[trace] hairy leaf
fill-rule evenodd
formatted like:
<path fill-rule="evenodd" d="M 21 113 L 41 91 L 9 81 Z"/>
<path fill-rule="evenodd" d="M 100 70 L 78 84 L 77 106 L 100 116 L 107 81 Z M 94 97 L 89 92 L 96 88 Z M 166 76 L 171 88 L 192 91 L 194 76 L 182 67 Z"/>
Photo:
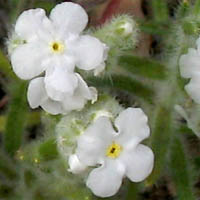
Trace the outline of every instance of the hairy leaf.
<path fill-rule="evenodd" d="M 142 58 L 130 55 L 128 55 L 120 57 L 119 62 L 119 66 L 131 73 L 137 75 L 143 76 L 148 78 L 162 80 L 166 78 L 167 74 L 166 68 L 163 65 L 156 61 L 151 60 L 146 58 Z"/>
<path fill-rule="evenodd" d="M 14 155 L 15 153 L 20 147 L 22 140 L 22 136 L 26 122 L 28 109 L 26 99 L 26 91 L 27 83 L 23 81 L 24 82 L 20 81 L 19 82 L 15 82 L 16 85 L 12 88 L 11 101 L 10 108 L 7 119 L 5 131 L 4 140 L 5 149 L 9 154 Z"/>
<path fill-rule="evenodd" d="M 191 173 L 190 175 L 188 164 L 189 164 L 186 157 L 187 157 L 186 152 L 185 154 L 183 146 L 178 138 L 175 138 L 173 141 L 171 152 L 170 168 L 171 170 L 173 181 L 174 181 L 177 192 L 177 196 L 179 200 L 183 200 L 187 199 L 189 200 L 193 200 L 197 199 L 194 195 L 192 186 L 191 181 Z"/>
<path fill-rule="evenodd" d="M 112 78 L 104 77 L 106 78 L 96 78 L 92 77 L 87 80 L 94 86 L 112 89 L 119 89 L 130 93 L 141 98 L 143 98 L 143 100 L 149 101 L 151 104 L 154 95 L 154 91 L 149 87 L 127 76 L 125 76 L 113 75 Z"/>

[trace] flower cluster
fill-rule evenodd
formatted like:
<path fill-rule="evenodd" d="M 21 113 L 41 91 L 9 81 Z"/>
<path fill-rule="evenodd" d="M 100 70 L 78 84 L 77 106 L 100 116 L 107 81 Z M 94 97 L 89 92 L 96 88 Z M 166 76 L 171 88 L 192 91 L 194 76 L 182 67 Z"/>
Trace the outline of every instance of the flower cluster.
<path fill-rule="evenodd" d="M 25 11 L 20 15 L 16 22 L 14 34 L 10 41 L 9 52 L 13 69 L 17 76 L 25 80 L 30 80 L 28 88 L 28 102 L 32 108 L 36 108 L 40 106 L 46 111 L 52 114 L 66 114 L 73 110 L 81 110 L 89 99 L 93 102 L 97 100 L 97 92 L 95 88 L 88 86 L 76 69 L 88 71 L 92 70 L 95 76 L 100 74 L 104 69 L 109 47 L 98 39 L 89 35 L 81 35 L 88 22 L 88 18 L 87 14 L 82 7 L 74 3 L 65 2 L 58 5 L 52 10 L 48 18 L 43 9 L 33 9 Z M 138 182 L 144 180 L 151 172 L 153 167 L 154 157 L 151 149 L 139 143 L 149 137 L 150 131 L 147 121 L 147 117 L 141 109 L 137 108 L 129 108 L 119 113 L 122 108 L 118 105 L 117 112 L 118 115 L 113 124 L 111 119 L 115 118 L 106 110 L 104 105 L 104 109 L 95 116 L 87 125 L 82 134 L 78 137 L 74 137 L 77 147 L 75 152 L 70 152 L 70 156 L 65 153 L 66 148 L 62 148 L 62 152 L 69 157 L 69 171 L 76 174 L 84 171 L 90 167 L 96 167 L 90 173 L 86 183 L 95 195 L 102 197 L 106 197 L 114 195 L 119 189 L 122 183 L 123 177 L 128 177 L 131 181 Z M 127 39 L 126 45 L 133 42 L 132 38 L 134 31 L 135 24 L 133 20 L 125 20 L 129 18 L 125 16 L 117 20 L 112 22 L 115 31 L 111 31 L 111 35 L 107 40 L 117 41 L 120 34 Z M 61 134 L 57 142 L 59 146 L 63 145 L 63 138 Z M 118 45 L 118 48 L 125 49 L 124 45 Z M 108 107 L 114 113 L 112 109 L 114 103 Z M 120 44 L 124 43 L 121 37 Z M 108 24 L 105 30 L 109 30 Z M 69 125 L 71 131 L 74 128 Z M 114 48 L 113 43 L 110 47 Z M 113 35 L 116 31 L 117 35 Z"/>
<path fill-rule="evenodd" d="M 114 195 L 119 189 L 122 183 L 122 179 L 126 176 L 133 182 L 139 182 L 145 179 L 151 172 L 153 167 L 154 159 L 153 153 L 149 147 L 139 143 L 143 140 L 149 137 L 150 131 L 147 122 L 147 117 L 141 109 L 137 108 L 128 108 L 120 113 L 118 117 L 115 120 L 114 124 L 118 132 L 116 132 L 108 116 L 101 116 L 95 120 L 78 139 L 76 153 L 70 156 L 69 161 L 70 171 L 76 174 L 82 172 L 88 167 L 92 166 L 97 168 L 92 170 L 87 179 L 87 185 L 95 195 L 102 197 L 108 197 Z"/>
<path fill-rule="evenodd" d="M 89 35 L 81 35 L 81 33 L 86 27 L 88 20 L 87 14 L 83 8 L 77 4 L 67 2 L 57 5 L 51 12 L 49 18 L 47 18 L 43 9 L 33 9 L 25 11 L 18 17 L 15 27 L 15 37 L 20 41 L 10 53 L 11 55 L 11 61 L 14 72 L 22 79 L 28 80 L 31 79 L 28 89 L 28 100 L 31 107 L 34 108 L 41 106 L 43 109 L 52 114 L 66 113 L 72 110 L 77 110 L 82 109 L 86 101 L 89 100 L 95 101 L 97 96 L 96 90 L 92 87 L 88 87 L 86 83 L 79 74 L 75 72 L 75 67 L 84 70 L 94 70 L 95 75 L 98 75 L 105 67 L 104 62 L 107 56 L 108 47 L 96 38 Z M 37 77 L 42 74 L 44 76 Z"/>
<path fill-rule="evenodd" d="M 191 79 L 189 83 L 185 86 L 185 89 L 186 91 L 189 95 L 196 103 L 200 103 L 200 95 L 199 91 L 200 87 L 200 49 L 200 38 L 199 38 L 196 43 L 197 45 L 197 49 L 190 48 L 187 54 L 181 56 L 179 61 L 180 69 L 181 76 L 185 78 L 189 78 Z"/>

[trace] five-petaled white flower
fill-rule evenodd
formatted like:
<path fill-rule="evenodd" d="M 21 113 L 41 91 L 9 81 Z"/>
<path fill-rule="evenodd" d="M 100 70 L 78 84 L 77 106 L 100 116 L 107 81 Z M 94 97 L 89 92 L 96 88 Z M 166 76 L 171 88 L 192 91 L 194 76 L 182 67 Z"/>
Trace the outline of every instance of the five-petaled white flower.
<path fill-rule="evenodd" d="M 79 82 L 84 82 L 80 78 L 74 71 L 76 66 L 80 69 L 85 70 L 94 70 L 95 74 L 103 70 L 104 62 L 105 61 L 108 48 L 105 44 L 100 42 L 97 38 L 87 35 L 80 35 L 86 26 L 88 21 L 88 17 L 87 14 L 82 7 L 74 3 L 65 2 L 58 5 L 51 11 L 49 18 L 47 18 L 43 9 L 33 9 L 25 11 L 18 17 L 15 27 L 15 32 L 20 39 L 23 40 L 14 50 L 11 54 L 11 61 L 14 72 L 21 78 L 26 80 L 34 78 L 45 72 L 44 80 L 38 79 L 34 80 L 34 83 L 39 80 L 43 82 L 42 84 L 45 89 L 46 95 L 45 99 L 49 99 L 53 102 L 60 104 L 64 104 L 66 97 L 73 98 L 81 87 Z M 29 91 L 29 101 L 35 101 L 37 94 L 33 95 L 33 91 Z M 37 105 L 43 105 L 43 99 L 38 100 Z M 30 99 L 30 96 L 34 96 L 34 100 Z M 88 97 L 84 99 L 92 99 Z"/>
<path fill-rule="evenodd" d="M 200 104 L 200 63 L 200 37 L 197 41 L 197 49 L 190 48 L 187 54 L 181 56 L 180 59 L 179 63 L 181 76 L 185 78 L 191 78 L 190 82 L 185 86 L 185 89 L 189 95 L 195 102 Z"/>
<path fill-rule="evenodd" d="M 76 167 L 75 172 L 80 171 L 85 168 L 80 167 L 80 162 L 84 166 L 96 166 L 100 164 L 100 166 L 92 170 L 87 180 L 87 185 L 95 195 L 102 197 L 106 197 L 114 195 L 117 192 L 121 185 L 123 177 L 127 176 L 131 181 L 136 182 L 144 180 L 152 171 L 154 160 L 154 155 L 150 148 L 140 143 L 143 140 L 149 136 L 150 132 L 147 122 L 147 117 L 141 109 L 137 108 L 128 108 L 120 113 L 114 123 L 115 127 L 119 131 L 115 131 L 109 118 L 104 116 L 98 118 L 94 123 L 90 125 L 82 135 L 78 138 L 76 154 L 79 161 L 74 162 L 70 161 L 70 169 L 73 173 L 73 167 Z"/>

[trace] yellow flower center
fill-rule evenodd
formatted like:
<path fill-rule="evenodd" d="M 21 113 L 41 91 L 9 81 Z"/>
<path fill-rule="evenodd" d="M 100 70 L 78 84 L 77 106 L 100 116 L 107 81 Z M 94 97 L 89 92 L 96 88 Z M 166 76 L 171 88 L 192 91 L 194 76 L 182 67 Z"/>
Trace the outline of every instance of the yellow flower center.
<path fill-rule="evenodd" d="M 64 44 L 60 42 L 56 41 L 52 42 L 51 41 L 50 46 L 51 50 L 55 53 L 62 53 L 64 50 Z"/>
<path fill-rule="evenodd" d="M 122 147 L 118 144 L 113 142 L 107 149 L 106 152 L 106 156 L 114 159 L 118 157 L 119 156 L 121 151 L 122 151 Z"/>

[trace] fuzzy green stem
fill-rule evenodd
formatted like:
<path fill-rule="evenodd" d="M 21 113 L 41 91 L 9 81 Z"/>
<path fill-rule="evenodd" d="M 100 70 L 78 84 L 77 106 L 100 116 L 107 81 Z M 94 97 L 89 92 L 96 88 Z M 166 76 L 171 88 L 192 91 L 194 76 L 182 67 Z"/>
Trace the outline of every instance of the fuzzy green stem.
<path fill-rule="evenodd" d="M 173 120 L 174 120 L 173 116 L 174 112 L 174 106 L 176 103 L 178 96 L 179 95 L 174 95 L 179 93 L 177 76 L 178 72 L 178 68 L 177 61 L 179 59 L 179 54 L 172 59 L 175 59 L 176 61 L 174 64 L 173 68 L 169 68 L 169 73 L 168 80 L 164 82 L 163 89 L 164 89 L 168 88 L 165 94 L 162 94 L 160 98 L 160 102 L 157 102 L 158 107 L 155 111 L 153 123 L 151 124 L 152 128 L 152 132 L 151 141 L 153 151 L 155 155 L 155 164 L 154 169 L 151 175 L 147 180 L 147 184 L 151 185 L 155 183 L 158 179 L 164 168 L 167 159 L 167 155 L 169 151 L 169 148 L 172 135 L 173 137 L 174 127 Z M 159 91 L 162 93 L 162 90 Z"/>
<path fill-rule="evenodd" d="M 156 113 L 155 123 L 155 127 L 153 130 L 151 139 L 152 143 L 152 148 L 155 155 L 155 166 L 152 173 L 148 179 L 147 180 L 147 184 L 150 185 L 154 184 L 155 182 L 159 177 L 163 169 L 165 161 L 166 161 L 166 157 L 169 147 L 169 146 L 171 135 L 172 130 L 171 129 L 172 119 L 171 121 L 172 115 L 171 110 L 170 108 L 163 105 L 164 106 L 159 106 L 159 107 Z"/>
<path fill-rule="evenodd" d="M 14 83 L 17 84 L 12 88 L 11 99 L 11 103 L 6 124 L 6 126 L 4 138 L 4 143 L 5 151 L 11 155 L 13 156 L 20 146 L 22 141 L 22 135 L 25 127 L 27 116 L 28 109 L 26 99 L 26 91 L 27 83 L 25 82 L 19 81 Z"/>
<path fill-rule="evenodd" d="M 153 172 L 146 182 L 150 185 L 154 184 L 159 178 L 161 173 L 166 166 L 167 156 L 169 152 L 170 147 L 170 143 L 175 134 L 173 134 L 176 129 L 174 122 L 174 105 L 178 102 L 181 91 L 179 87 L 179 68 L 178 61 L 180 56 L 182 52 L 182 47 L 184 44 L 185 37 L 182 37 L 175 45 L 180 47 L 174 51 L 167 62 L 168 69 L 169 71 L 168 80 L 163 83 L 162 89 L 158 91 L 161 99 L 157 102 L 158 108 L 155 110 L 154 119 L 151 125 L 152 127 L 152 133 L 151 142 L 153 151 L 155 154 L 155 164 Z M 164 89 L 165 93 L 162 93 Z M 174 45 L 173 43 L 170 45 Z"/>

